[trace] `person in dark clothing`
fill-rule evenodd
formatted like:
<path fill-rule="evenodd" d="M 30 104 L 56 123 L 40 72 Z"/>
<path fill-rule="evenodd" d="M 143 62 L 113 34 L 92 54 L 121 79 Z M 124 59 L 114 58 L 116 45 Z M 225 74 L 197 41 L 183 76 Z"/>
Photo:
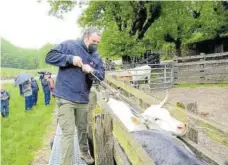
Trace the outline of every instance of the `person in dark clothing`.
<path fill-rule="evenodd" d="M 48 74 L 47 72 L 44 76 L 44 77 L 41 81 L 44 93 L 44 99 L 45 105 L 49 105 L 50 104 L 50 100 L 51 96 L 50 98 L 51 94 L 50 87 L 48 79 Z"/>
<path fill-rule="evenodd" d="M 31 85 L 31 81 L 29 80 L 28 80 L 22 84 L 22 91 L 25 98 L 25 110 L 28 111 L 32 109 L 33 105 L 32 89 Z"/>
<path fill-rule="evenodd" d="M 85 31 L 82 40 L 69 40 L 62 43 L 58 45 L 47 54 L 46 58 L 46 62 L 59 67 L 55 88 L 53 94 L 56 99 L 58 110 L 58 120 L 63 133 L 61 141 L 62 152 L 62 156 L 61 165 L 73 165 L 73 142 L 75 123 L 77 127 L 78 133 L 80 152 L 81 157 L 87 164 L 91 164 L 95 161 L 90 155 L 88 151 L 87 134 L 87 117 L 89 97 L 90 90 L 93 82 L 96 79 L 93 74 L 101 80 L 103 80 L 105 75 L 103 63 L 101 59 L 96 50 L 98 45 L 100 41 L 100 35 L 98 31 L 94 29 L 89 29 Z"/>
<path fill-rule="evenodd" d="M 20 84 L 19 87 L 19 91 L 21 96 L 23 96 L 22 88 L 22 84 Z"/>
<path fill-rule="evenodd" d="M 34 106 L 37 104 L 38 96 L 39 87 L 36 80 L 32 77 L 31 80 L 32 93 L 33 103 Z"/>
<path fill-rule="evenodd" d="M 9 104 L 10 96 L 9 94 L 5 89 L 1 88 L 0 90 L 1 104 L 1 113 L 2 117 L 8 117 L 9 115 Z"/>

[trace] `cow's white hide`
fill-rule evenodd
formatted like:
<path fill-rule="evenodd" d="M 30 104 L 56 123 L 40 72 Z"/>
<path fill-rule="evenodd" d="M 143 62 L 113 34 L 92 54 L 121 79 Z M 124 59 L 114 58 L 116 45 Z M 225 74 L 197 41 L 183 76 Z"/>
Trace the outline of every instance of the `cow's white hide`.
<path fill-rule="evenodd" d="M 114 113 L 122 122 L 128 130 L 129 132 L 134 131 L 145 130 L 146 128 L 147 127 L 143 124 L 137 121 L 135 115 L 133 115 L 128 105 L 127 106 L 124 102 L 116 100 L 116 99 L 111 98 L 108 100 L 108 104 Z"/>
<path fill-rule="evenodd" d="M 148 79 L 148 83 L 150 83 L 151 69 L 152 68 L 148 65 L 145 65 L 137 67 L 130 69 L 127 70 L 131 73 L 132 77 L 132 81 L 135 82 L 141 80 L 145 80 L 146 78 Z"/>
<path fill-rule="evenodd" d="M 159 104 L 157 105 L 151 105 L 145 112 L 141 114 L 142 118 L 148 121 L 147 126 L 151 129 L 157 128 L 155 126 L 155 125 L 162 129 L 163 130 L 170 132 L 175 135 L 180 136 L 181 136 L 185 134 L 185 127 L 183 123 L 179 121 L 178 121 L 172 117 L 167 109 L 161 108 L 162 107 L 160 106 L 164 104 Z M 143 130 L 147 129 L 145 125 L 143 124 L 142 119 L 136 117 L 132 112 L 130 107 L 125 103 L 112 98 L 110 98 L 108 102 L 108 104 L 114 113 L 123 123 L 130 132 L 133 131 Z"/>

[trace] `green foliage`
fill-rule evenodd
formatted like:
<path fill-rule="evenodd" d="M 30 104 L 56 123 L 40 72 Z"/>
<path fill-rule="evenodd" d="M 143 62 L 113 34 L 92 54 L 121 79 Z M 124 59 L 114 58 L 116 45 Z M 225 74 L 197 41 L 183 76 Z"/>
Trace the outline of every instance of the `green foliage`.
<path fill-rule="evenodd" d="M 9 113 L 10 111 L 9 118 L 1 118 L 1 140 L 2 144 L 1 157 L 1 163 L 4 165 L 27 165 L 32 163 L 34 156 L 37 151 L 42 145 L 43 139 L 47 133 L 48 126 L 50 126 L 52 122 L 52 115 L 54 108 L 54 101 L 52 101 L 50 106 L 44 106 L 44 100 L 43 96 L 42 87 L 40 89 L 38 99 L 38 105 L 28 112 L 25 112 L 24 107 L 24 97 L 19 96 L 19 88 L 13 87 L 13 84 L 3 84 L 3 88 L 4 88 L 11 94 Z M 39 86 L 41 84 L 38 82 Z"/>
<path fill-rule="evenodd" d="M 28 69 L 36 69 L 45 67 L 49 67 L 50 66 L 46 64 L 44 59 L 47 53 L 53 46 L 54 45 L 48 44 L 43 47 L 44 48 L 38 49 L 25 49 L 17 47 L 12 44 L 6 40 L 5 39 L 1 39 L 1 67 L 15 68 Z"/>
<path fill-rule="evenodd" d="M 119 32 L 115 29 L 117 29 L 117 27 L 114 23 L 113 26 L 109 28 L 108 28 L 103 32 L 101 41 L 102 41 L 99 47 L 99 53 L 106 57 L 112 57 L 116 55 L 122 56 L 127 55 L 135 56 L 140 55 L 141 52 L 143 52 L 143 49 L 142 42 L 135 42 L 135 37 L 132 37 L 127 34 L 128 33 L 123 32 Z"/>
<path fill-rule="evenodd" d="M 224 34 L 228 34 L 228 14 L 227 9 L 223 6 L 223 2 L 217 1 L 162 1 L 160 2 L 152 1 L 90 1 L 87 8 L 81 16 L 78 22 L 82 27 L 95 26 L 103 29 L 102 41 L 99 48 L 100 53 L 106 56 L 110 56 L 117 55 L 121 56 L 126 55 L 132 56 L 139 55 L 146 49 L 157 50 L 162 50 L 165 59 L 170 59 L 173 55 L 173 49 L 175 49 L 175 54 L 179 56 L 186 55 L 187 45 L 194 42 L 216 37 L 223 36 Z M 55 8 L 55 2 L 50 5 Z M 145 12 L 140 15 L 140 11 Z"/>

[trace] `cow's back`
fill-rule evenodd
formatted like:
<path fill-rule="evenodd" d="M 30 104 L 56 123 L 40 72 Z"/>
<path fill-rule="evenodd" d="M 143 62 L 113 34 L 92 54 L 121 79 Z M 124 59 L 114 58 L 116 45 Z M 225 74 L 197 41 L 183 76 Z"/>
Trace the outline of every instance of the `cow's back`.
<path fill-rule="evenodd" d="M 137 140 L 141 143 L 143 147 L 150 156 L 154 161 L 155 165 L 202 165 L 206 164 L 201 161 L 194 155 L 187 150 L 182 143 L 178 142 L 177 138 L 162 132 L 155 130 L 147 130 L 143 131 L 139 131 L 133 132 L 132 133 Z"/>

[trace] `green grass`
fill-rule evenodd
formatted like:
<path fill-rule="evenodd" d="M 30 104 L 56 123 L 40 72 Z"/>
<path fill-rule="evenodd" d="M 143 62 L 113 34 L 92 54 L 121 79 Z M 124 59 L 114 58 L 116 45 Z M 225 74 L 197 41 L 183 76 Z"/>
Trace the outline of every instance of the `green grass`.
<path fill-rule="evenodd" d="M 191 88 L 206 87 L 228 87 L 228 84 L 224 83 L 225 84 L 182 84 L 174 85 L 174 87 L 179 88 L 177 87 Z"/>
<path fill-rule="evenodd" d="M 38 105 L 28 112 L 25 112 L 24 103 L 24 97 L 20 96 L 18 88 L 13 87 L 13 84 L 4 84 L 4 88 L 10 93 L 11 97 L 10 101 L 9 118 L 1 118 L 1 159 L 1 165 L 26 165 L 30 164 L 33 160 L 36 152 L 39 148 L 43 146 L 44 138 L 48 131 L 47 128 L 51 124 L 52 120 L 52 114 L 55 107 L 54 104 L 54 99 L 52 98 L 50 106 L 46 107 L 44 104 L 44 100 L 42 88 L 40 88 L 38 99 Z"/>
<path fill-rule="evenodd" d="M 41 69 L 27 70 L 23 69 L 11 68 L 7 68 L 1 67 L 1 77 L 6 78 L 16 77 L 18 75 L 23 72 L 29 73 L 33 75 L 37 75 L 38 73 L 36 72 L 41 71 L 49 71 L 53 73 L 56 73 L 58 68 L 57 67 L 53 67 Z"/>

